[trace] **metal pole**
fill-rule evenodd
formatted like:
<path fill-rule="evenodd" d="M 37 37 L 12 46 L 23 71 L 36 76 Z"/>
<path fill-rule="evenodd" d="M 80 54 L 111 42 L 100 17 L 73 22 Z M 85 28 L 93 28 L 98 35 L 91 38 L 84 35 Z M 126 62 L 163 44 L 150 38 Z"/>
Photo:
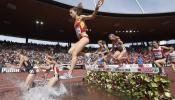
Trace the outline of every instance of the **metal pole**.
<path fill-rule="evenodd" d="M 143 15 L 145 12 L 143 8 L 139 2 L 137 1 L 139 0 L 135 0 L 140 9 Z"/>
<path fill-rule="evenodd" d="M 94 7 L 96 7 L 96 0 L 92 0 L 94 1 Z"/>

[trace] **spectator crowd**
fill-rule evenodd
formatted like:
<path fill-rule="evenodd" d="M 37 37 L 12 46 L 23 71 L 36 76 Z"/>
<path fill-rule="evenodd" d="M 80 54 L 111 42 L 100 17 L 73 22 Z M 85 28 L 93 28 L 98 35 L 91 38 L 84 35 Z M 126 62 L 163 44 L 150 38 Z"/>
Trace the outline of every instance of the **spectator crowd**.
<path fill-rule="evenodd" d="M 49 52 L 47 51 L 51 51 L 53 52 L 53 56 L 56 60 L 58 63 L 65 64 L 70 64 L 71 58 L 71 56 L 67 53 L 68 49 L 68 47 L 64 47 L 57 45 L 55 46 L 51 45 L 47 45 L 29 44 L 24 44 L 11 42 L 7 42 L 1 41 L 0 44 L 0 64 L 6 66 L 18 66 L 19 62 L 19 58 L 17 55 L 17 51 L 21 49 L 25 51 L 27 56 L 29 57 L 32 64 L 44 64 L 45 54 Z M 127 48 L 127 58 L 124 62 L 124 63 L 129 64 L 137 64 L 137 61 L 138 57 L 142 58 L 143 63 L 152 63 L 153 59 L 153 58 L 148 47 L 142 46 L 134 46 Z M 77 64 L 92 64 L 97 60 L 97 56 L 99 56 L 92 53 L 96 51 L 96 49 L 88 48 L 86 48 L 83 53 L 78 56 L 78 60 Z M 107 64 L 111 64 L 116 63 L 109 57 L 108 61 L 107 59 Z"/>

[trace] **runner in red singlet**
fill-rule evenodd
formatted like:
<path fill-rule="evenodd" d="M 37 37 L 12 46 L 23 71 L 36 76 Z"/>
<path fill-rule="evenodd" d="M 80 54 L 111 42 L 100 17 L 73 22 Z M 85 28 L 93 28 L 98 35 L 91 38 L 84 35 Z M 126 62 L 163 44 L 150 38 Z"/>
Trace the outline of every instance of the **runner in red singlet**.
<path fill-rule="evenodd" d="M 171 51 L 172 53 L 172 49 L 168 47 L 164 46 L 160 46 L 158 41 L 153 41 L 152 46 L 152 52 L 155 60 L 154 63 L 155 63 L 158 68 L 159 66 L 162 75 L 165 75 L 165 71 L 164 70 L 163 65 L 166 64 L 166 57 Z"/>
<path fill-rule="evenodd" d="M 69 72 L 64 74 L 65 75 L 61 78 L 66 78 L 64 79 L 71 78 L 72 76 L 72 72 L 76 64 L 77 60 L 77 56 L 82 50 L 89 42 L 89 38 L 87 34 L 87 28 L 85 22 L 85 20 L 90 20 L 95 17 L 95 16 L 98 11 L 100 6 L 101 7 L 102 5 L 104 0 L 99 0 L 97 4 L 94 12 L 90 15 L 81 15 L 82 6 L 81 2 L 78 6 L 79 7 L 74 7 L 70 9 L 70 16 L 74 19 L 75 19 L 74 27 L 76 31 L 77 36 L 79 39 L 79 41 L 75 43 L 75 45 L 71 47 L 69 51 L 68 51 L 72 56 L 71 64 L 69 70 Z"/>
<path fill-rule="evenodd" d="M 45 61 L 46 65 L 44 67 L 43 65 L 38 67 L 40 68 L 38 69 L 42 70 L 46 70 L 44 74 L 45 80 L 46 80 L 48 75 L 51 69 L 52 70 L 53 70 L 54 75 L 49 81 L 47 85 L 51 87 L 53 87 L 59 79 L 59 67 L 58 69 L 59 65 L 58 64 L 54 59 L 51 54 L 53 54 L 48 52 L 45 57 Z"/>
<path fill-rule="evenodd" d="M 169 55 L 168 56 L 171 63 L 172 70 L 175 72 L 175 50 L 172 46 L 173 52 L 169 53 Z"/>
<path fill-rule="evenodd" d="M 123 62 L 121 61 L 128 58 L 125 56 L 127 52 L 125 47 L 124 46 L 123 42 L 121 41 L 120 37 L 116 36 L 113 34 L 109 34 L 109 38 L 112 42 L 112 47 L 111 51 L 115 51 L 114 52 L 113 58 L 118 61 L 119 65 Z"/>

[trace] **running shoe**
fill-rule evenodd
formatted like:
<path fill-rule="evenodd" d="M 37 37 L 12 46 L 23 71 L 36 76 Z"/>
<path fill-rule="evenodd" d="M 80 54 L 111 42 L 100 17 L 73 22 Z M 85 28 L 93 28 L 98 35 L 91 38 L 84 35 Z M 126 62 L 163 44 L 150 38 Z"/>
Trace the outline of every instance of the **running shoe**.
<path fill-rule="evenodd" d="M 60 79 L 67 79 L 72 78 L 72 75 L 68 74 L 69 73 L 64 73 L 61 77 L 60 75 Z"/>

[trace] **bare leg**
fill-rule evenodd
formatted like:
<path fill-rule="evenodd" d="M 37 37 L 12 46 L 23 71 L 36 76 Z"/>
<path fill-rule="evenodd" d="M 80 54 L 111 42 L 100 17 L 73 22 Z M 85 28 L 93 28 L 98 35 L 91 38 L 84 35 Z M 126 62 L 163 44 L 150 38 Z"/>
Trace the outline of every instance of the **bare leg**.
<path fill-rule="evenodd" d="M 72 54 L 72 53 L 76 47 L 76 46 L 78 42 L 76 43 L 69 49 L 68 53 L 71 54 Z"/>
<path fill-rule="evenodd" d="M 87 44 L 89 43 L 89 39 L 86 37 L 84 37 L 78 41 L 75 48 L 73 50 L 71 54 L 72 54 L 71 66 L 70 67 L 68 74 L 71 75 L 75 65 L 76 65 L 77 60 L 77 56 L 80 51 L 81 53 L 81 51 L 86 45 Z"/>
<path fill-rule="evenodd" d="M 104 65 L 104 69 L 107 69 L 107 65 L 105 61 L 103 64 Z"/>
<path fill-rule="evenodd" d="M 165 61 L 165 59 L 159 59 L 161 60 L 157 60 L 153 62 L 157 65 L 156 66 L 160 68 L 162 74 L 164 74 L 165 73 L 163 65 L 163 64 L 167 63 Z"/>
<path fill-rule="evenodd" d="M 50 87 L 51 87 L 55 86 L 57 81 L 59 80 L 57 76 L 53 77 L 49 80 L 48 85 Z"/>
<path fill-rule="evenodd" d="M 175 73 L 175 64 L 172 64 L 172 68 Z"/>
<path fill-rule="evenodd" d="M 126 53 L 125 49 L 124 51 L 123 51 L 119 54 L 117 58 L 119 61 L 122 60 L 127 59 L 127 57 L 125 57 Z"/>
<path fill-rule="evenodd" d="M 37 74 L 29 74 L 26 79 L 25 85 L 27 88 L 27 89 L 31 88 L 36 75 Z"/>
<path fill-rule="evenodd" d="M 113 56 L 114 59 L 117 60 L 119 59 L 117 59 L 120 54 L 120 52 L 118 51 L 116 51 Z"/>

